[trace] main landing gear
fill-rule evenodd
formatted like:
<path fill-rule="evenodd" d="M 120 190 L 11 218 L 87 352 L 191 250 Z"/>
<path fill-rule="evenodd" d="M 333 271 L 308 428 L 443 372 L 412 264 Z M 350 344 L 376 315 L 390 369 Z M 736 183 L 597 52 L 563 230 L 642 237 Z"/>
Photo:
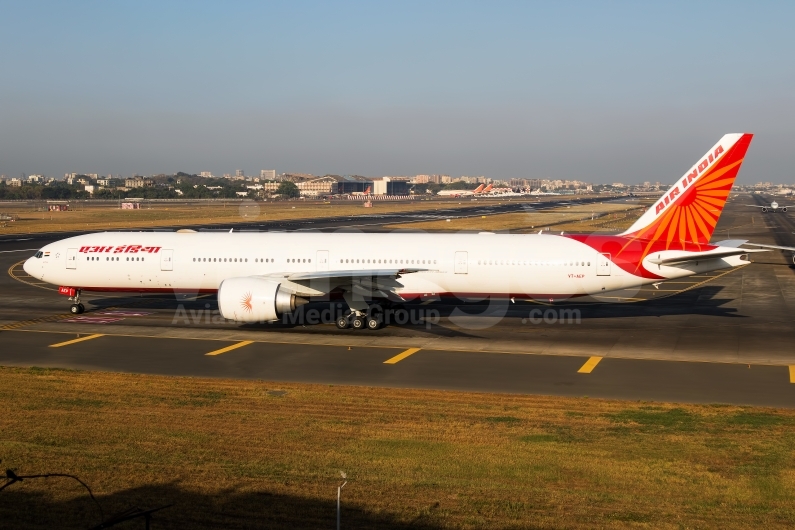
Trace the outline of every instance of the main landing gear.
<path fill-rule="evenodd" d="M 365 312 L 353 311 L 338 317 L 336 321 L 336 325 L 338 329 L 343 329 L 352 328 L 356 330 L 364 329 L 375 330 L 379 329 L 383 323 L 383 317 L 379 312 L 369 309 Z"/>
<path fill-rule="evenodd" d="M 80 294 L 80 290 L 77 290 L 74 297 L 70 297 L 69 300 L 74 302 L 70 307 L 70 313 L 75 315 L 84 313 L 85 309 L 84 305 L 79 302 Z"/>

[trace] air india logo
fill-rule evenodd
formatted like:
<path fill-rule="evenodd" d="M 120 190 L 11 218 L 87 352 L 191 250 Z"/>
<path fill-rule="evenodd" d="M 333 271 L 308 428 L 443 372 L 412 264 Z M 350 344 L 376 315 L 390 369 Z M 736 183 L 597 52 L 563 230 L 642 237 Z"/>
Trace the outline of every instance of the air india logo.
<path fill-rule="evenodd" d="M 252 312 L 253 309 L 252 304 L 252 294 L 249 292 L 244 295 L 241 300 L 241 307 L 247 312 Z"/>

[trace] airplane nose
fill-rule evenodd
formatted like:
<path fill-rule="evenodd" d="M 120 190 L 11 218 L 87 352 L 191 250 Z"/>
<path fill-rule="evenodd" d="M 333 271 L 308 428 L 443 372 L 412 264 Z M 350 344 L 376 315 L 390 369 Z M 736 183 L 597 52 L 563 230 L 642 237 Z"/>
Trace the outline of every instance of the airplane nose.
<path fill-rule="evenodd" d="M 27 259 L 23 265 L 23 270 L 29 275 L 38 279 L 37 271 L 35 265 L 36 258 L 31 257 Z"/>

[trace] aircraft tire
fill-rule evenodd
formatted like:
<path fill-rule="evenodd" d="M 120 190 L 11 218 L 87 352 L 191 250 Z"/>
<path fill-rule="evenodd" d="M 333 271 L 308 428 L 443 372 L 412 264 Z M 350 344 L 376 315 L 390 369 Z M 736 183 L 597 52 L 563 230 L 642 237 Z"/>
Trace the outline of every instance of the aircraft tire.
<path fill-rule="evenodd" d="M 336 324 L 337 329 L 346 329 L 350 326 L 350 322 L 347 316 L 341 316 L 336 319 L 335 325 Z"/>
<path fill-rule="evenodd" d="M 359 317 L 354 317 L 351 321 L 351 327 L 356 330 L 360 330 L 365 328 L 365 320 Z"/>
<path fill-rule="evenodd" d="M 381 319 L 377 317 L 368 317 L 366 322 L 368 330 L 376 330 L 380 328 L 382 323 Z"/>

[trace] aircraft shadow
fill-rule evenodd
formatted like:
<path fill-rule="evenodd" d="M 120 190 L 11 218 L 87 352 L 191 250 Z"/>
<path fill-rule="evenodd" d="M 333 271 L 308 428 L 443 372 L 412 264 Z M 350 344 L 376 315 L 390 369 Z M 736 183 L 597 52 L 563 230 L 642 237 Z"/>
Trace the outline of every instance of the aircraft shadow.
<path fill-rule="evenodd" d="M 394 317 L 399 313 L 394 312 L 387 326 L 377 331 L 362 331 L 368 333 L 391 335 L 407 333 L 432 337 L 465 338 L 481 338 L 480 329 L 490 328 L 506 319 L 520 320 L 532 316 L 540 318 L 548 311 L 577 310 L 580 321 L 592 319 L 612 319 L 644 317 L 693 316 L 709 316 L 729 318 L 748 318 L 730 305 L 733 299 L 719 296 L 724 287 L 715 285 L 707 285 L 670 296 L 634 302 L 600 302 L 591 300 L 573 299 L 552 304 L 512 303 L 506 300 L 495 300 L 490 303 L 461 301 L 456 303 L 447 301 L 426 305 L 416 302 L 409 302 L 390 309 L 402 312 L 403 320 Z M 216 299 L 212 296 L 195 299 L 181 299 L 169 294 L 145 297 L 100 298 L 91 300 L 89 306 L 92 312 L 114 307 L 123 310 L 150 310 L 182 312 L 187 317 L 181 321 L 183 325 L 190 325 L 192 316 L 208 311 L 219 319 L 217 325 L 201 317 L 191 324 L 203 327 L 229 329 L 229 324 L 218 316 Z M 300 317 L 290 316 L 273 323 L 235 324 L 241 329 L 272 333 L 294 332 L 320 334 L 353 332 L 332 328 L 336 312 L 341 307 L 336 300 L 329 302 L 313 302 L 300 308 Z M 318 318 L 325 310 L 325 316 Z"/>

